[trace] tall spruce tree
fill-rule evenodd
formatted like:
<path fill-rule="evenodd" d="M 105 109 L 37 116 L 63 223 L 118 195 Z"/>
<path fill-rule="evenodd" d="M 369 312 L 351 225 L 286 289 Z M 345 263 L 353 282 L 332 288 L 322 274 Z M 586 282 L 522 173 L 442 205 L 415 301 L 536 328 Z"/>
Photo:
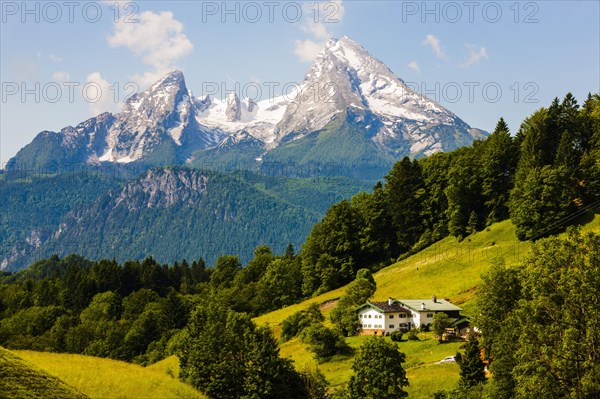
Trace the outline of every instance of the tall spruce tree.
<path fill-rule="evenodd" d="M 483 362 L 481 358 L 479 345 L 477 340 L 474 335 L 471 335 L 465 349 L 465 353 L 461 355 L 457 355 L 458 362 L 460 367 L 460 377 L 459 384 L 461 387 L 468 388 L 472 387 L 480 383 L 485 383 L 486 380 Z"/>
<path fill-rule="evenodd" d="M 509 129 L 503 118 L 500 118 L 494 131 L 486 141 L 482 156 L 481 164 L 482 168 L 482 192 L 488 212 L 487 224 L 489 224 L 506 219 L 509 215 L 508 210 L 508 204 L 509 194 L 514 183 L 514 179 L 518 158 L 518 149 L 509 133 Z"/>
<path fill-rule="evenodd" d="M 396 233 L 398 248 L 401 253 L 407 252 L 419 239 L 424 230 L 424 225 L 420 217 L 422 210 L 422 199 L 418 197 L 425 193 L 420 165 L 417 161 L 411 161 L 408 157 L 404 157 L 401 161 L 397 162 L 389 173 L 385 178 L 386 182 L 385 189 L 391 218 L 393 227 Z"/>

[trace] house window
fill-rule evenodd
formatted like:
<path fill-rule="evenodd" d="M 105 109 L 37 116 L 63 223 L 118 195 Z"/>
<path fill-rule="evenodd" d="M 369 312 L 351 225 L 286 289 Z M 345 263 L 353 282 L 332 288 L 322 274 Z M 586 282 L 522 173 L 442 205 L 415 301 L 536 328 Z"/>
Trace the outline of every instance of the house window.
<path fill-rule="evenodd" d="M 371 318 L 371 315 L 369 313 L 368 318 Z"/>
<path fill-rule="evenodd" d="M 394 329 L 392 328 L 394 328 L 394 324 L 390 324 L 389 327 L 390 328 Z"/>
<path fill-rule="evenodd" d="M 406 318 L 406 314 L 403 313 L 398 316 L 401 318 Z"/>
<path fill-rule="evenodd" d="M 371 325 L 369 323 L 368 328 L 371 328 Z"/>
<path fill-rule="evenodd" d="M 427 314 L 426 317 L 428 318 L 432 318 L 433 316 L 433 314 Z"/>
<path fill-rule="evenodd" d="M 389 318 L 392 319 L 394 318 L 394 315 L 390 315 Z"/>

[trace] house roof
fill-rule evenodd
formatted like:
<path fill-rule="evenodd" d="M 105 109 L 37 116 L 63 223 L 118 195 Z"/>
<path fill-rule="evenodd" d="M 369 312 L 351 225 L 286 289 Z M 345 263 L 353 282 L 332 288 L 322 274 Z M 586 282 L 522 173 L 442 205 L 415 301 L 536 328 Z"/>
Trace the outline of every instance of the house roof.
<path fill-rule="evenodd" d="M 396 301 L 390 305 L 387 301 L 382 302 L 378 302 L 374 301 L 373 302 L 367 301 L 368 302 L 356 308 L 355 310 L 359 310 L 365 307 L 370 307 L 380 311 L 380 312 L 385 313 L 409 312 L 411 311 Z"/>
<path fill-rule="evenodd" d="M 432 299 L 398 299 L 397 301 L 402 305 L 411 309 L 415 311 L 421 311 L 425 310 L 434 311 L 460 311 L 462 310 L 459 306 L 454 305 L 448 301 L 442 299 L 438 299 L 434 303 Z M 423 303 L 425 308 L 424 310 L 422 307 Z"/>

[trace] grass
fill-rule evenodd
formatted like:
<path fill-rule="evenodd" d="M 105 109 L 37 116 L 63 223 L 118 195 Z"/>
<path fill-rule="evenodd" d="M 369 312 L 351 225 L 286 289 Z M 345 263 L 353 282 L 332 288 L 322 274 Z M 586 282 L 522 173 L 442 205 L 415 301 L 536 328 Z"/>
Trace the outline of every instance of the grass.
<path fill-rule="evenodd" d="M 459 242 L 456 238 L 448 237 L 414 255 L 381 270 L 374 275 L 377 285 L 377 289 L 372 299 L 382 301 L 388 298 L 428 298 L 435 294 L 440 298 L 447 298 L 462 308 L 464 316 L 476 314 L 476 302 L 477 288 L 481 282 L 481 277 L 496 259 L 503 258 L 507 266 L 519 265 L 531 249 L 531 242 L 519 242 L 515 235 L 515 228 L 509 220 L 496 224 Z M 426 334 L 421 341 L 407 341 L 399 344 L 400 350 L 406 354 L 405 368 L 410 382 L 409 393 L 412 398 L 429 398 L 437 390 L 451 389 L 459 379 L 457 364 L 437 364 L 439 360 L 456 353 L 461 343 L 441 344 Z M 314 302 L 323 306 L 325 316 L 331 310 L 330 303 L 343 295 L 345 286 L 335 290 L 309 299 L 297 304 L 255 318 L 256 323 L 270 325 L 278 337 L 283 320 L 298 311 L 305 309 Z M 347 382 L 352 373 L 351 368 L 353 356 L 334 358 L 318 366 L 333 387 L 338 387 Z M 305 345 L 296 338 L 280 345 L 281 355 L 293 359 L 297 368 L 301 369 L 307 364 L 314 364 L 315 360 Z M 600 232 L 600 214 L 582 222 L 582 231 Z M 351 337 L 346 340 L 356 350 L 366 337 Z"/>
<path fill-rule="evenodd" d="M 140 366 L 114 360 L 77 355 L 24 351 L 9 352 L 0 348 L 0 394 L 8 398 L 84 398 L 84 394 L 94 398 L 207 398 L 178 379 L 179 363 L 176 357 L 172 356 L 146 368 Z M 477 290 L 482 274 L 486 272 L 494 259 L 502 256 L 508 265 L 518 265 L 530 249 L 530 243 L 519 243 L 514 234 L 514 228 L 508 220 L 497 224 L 460 242 L 449 237 L 410 257 L 381 270 L 374 275 L 378 287 L 373 299 L 430 297 L 434 292 L 439 297 L 448 298 L 464 309 L 464 314 L 474 314 Z M 438 364 L 440 360 L 457 352 L 463 343 L 440 344 L 429 334 L 420 334 L 420 341 L 406 341 L 399 343 L 400 350 L 407 355 L 405 366 L 410 385 L 407 389 L 411 398 L 429 398 L 438 390 L 451 389 L 458 380 L 458 366 L 452 363 Z M 338 289 L 256 318 L 257 324 L 269 324 L 278 336 L 283 319 L 296 312 L 306 308 L 312 303 L 323 305 L 324 313 L 328 313 L 336 299 L 343 295 L 345 287 Z M 334 389 L 347 382 L 352 373 L 353 355 L 336 357 L 318 365 Z M 316 362 L 306 346 L 296 338 L 280 345 L 281 355 L 294 360 L 296 368 L 301 369 Z M 600 214 L 583 224 L 583 231 L 600 231 Z M 360 336 L 347 338 L 348 343 L 356 352 L 367 337 Z"/>
<path fill-rule="evenodd" d="M 455 363 L 444 363 L 442 364 L 435 364 L 424 367 L 417 367 L 407 370 L 407 377 L 409 381 L 409 386 L 405 389 L 409 394 L 409 398 L 416 399 L 428 399 L 432 398 L 434 393 L 441 390 L 450 390 L 455 387 L 459 379 L 459 366 Z"/>
<path fill-rule="evenodd" d="M 317 365 L 312 355 L 298 339 L 295 338 L 280 345 L 280 355 L 293 359 L 296 369 L 302 370 L 306 365 L 316 365 L 323 372 L 332 388 L 337 388 L 347 382 L 352 373 L 351 367 L 354 360 L 353 356 L 337 356 L 326 362 Z M 404 366 L 408 373 L 413 373 L 413 370 L 435 366 L 442 358 L 456 354 L 463 342 L 441 344 L 428 333 L 420 334 L 420 341 L 405 341 L 398 343 L 399 348 L 406 356 L 406 362 Z M 368 336 L 347 337 L 347 344 L 356 352 Z M 422 376 L 423 372 L 415 371 L 416 376 Z M 388 336 L 382 339 L 389 340 Z"/>
<path fill-rule="evenodd" d="M 178 356 L 173 355 L 160 361 L 146 367 L 146 369 L 159 372 L 173 377 L 178 378 L 180 369 Z"/>
<path fill-rule="evenodd" d="M 87 397 L 58 378 L 48 374 L 22 359 L 5 349 L 0 347 L 0 397 L 7 399 L 45 399 L 49 398 L 58 399 L 82 399 Z"/>
<path fill-rule="evenodd" d="M 14 351 L 14 353 L 48 373 L 57 377 L 92 398 L 106 399 L 115 398 L 189 398 L 206 399 L 205 396 L 190 386 L 181 382 L 176 378 L 177 374 L 169 375 L 161 367 L 149 368 L 114 360 L 80 355 L 25 351 Z"/>
<path fill-rule="evenodd" d="M 464 307 L 467 315 L 472 308 L 477 286 L 481 280 L 481 276 L 489 267 L 495 258 L 503 256 L 508 265 L 518 263 L 529 250 L 530 242 L 520 243 L 515 236 L 515 228 L 509 220 L 492 225 L 488 230 L 475 234 L 460 242 L 455 237 L 448 237 L 408 258 L 384 268 L 374 275 L 377 285 L 373 300 L 385 300 L 389 297 L 398 298 L 430 298 L 434 293 L 441 298 L 448 298 L 459 306 Z M 277 310 L 258 317 L 254 320 L 259 324 L 269 324 L 278 336 L 282 321 L 297 311 L 305 309 L 312 303 L 322 304 L 337 299 L 343 295 L 345 286 L 288 307 Z"/>

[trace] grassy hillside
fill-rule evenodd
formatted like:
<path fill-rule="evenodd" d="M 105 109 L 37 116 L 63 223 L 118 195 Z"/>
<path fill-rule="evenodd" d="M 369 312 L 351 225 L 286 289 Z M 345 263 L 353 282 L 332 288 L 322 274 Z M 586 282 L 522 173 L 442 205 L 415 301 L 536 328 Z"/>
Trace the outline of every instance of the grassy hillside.
<path fill-rule="evenodd" d="M 80 355 L 24 351 L 14 351 L 14 353 L 48 373 L 57 377 L 76 388 L 90 397 L 106 399 L 111 398 L 192 398 L 205 399 L 206 397 L 188 385 L 181 382 L 176 378 L 176 372 L 172 376 L 161 370 L 142 367 L 138 365 L 107 359 Z"/>
<path fill-rule="evenodd" d="M 57 378 L 48 374 L 3 348 L 0 348 L 0 397 L 8 399 L 45 399 L 49 398 L 58 399 L 81 399 L 86 398 L 86 396 Z"/>
<path fill-rule="evenodd" d="M 482 274 L 486 272 L 495 259 L 502 257 L 507 265 L 517 265 L 527 254 L 531 247 L 531 242 L 519 242 L 515 235 L 515 228 L 509 220 L 493 225 L 488 229 L 471 236 L 461 242 L 452 237 L 448 237 L 416 254 L 381 270 L 373 276 L 378 284 L 373 300 L 385 300 L 389 297 L 398 298 L 428 298 L 435 294 L 439 297 L 449 299 L 455 304 L 463 308 L 463 315 L 475 315 L 475 298 Z M 454 364 L 438 364 L 437 362 L 447 356 L 454 355 L 462 344 L 440 344 L 428 334 L 423 334 L 420 341 L 399 343 L 407 359 L 406 367 L 410 385 L 409 389 L 410 397 L 419 398 L 428 398 L 437 390 L 451 388 L 458 379 L 458 366 Z M 278 335 L 282 321 L 293 313 L 306 308 L 312 303 L 320 303 L 324 314 L 328 314 L 335 302 L 345 291 L 343 287 L 297 304 L 263 315 L 255 319 L 257 323 L 270 325 Z M 333 387 L 346 383 L 351 374 L 352 357 L 340 357 L 319 365 Z M 314 359 L 304 344 L 294 339 L 281 345 L 281 354 L 294 360 L 297 368 L 302 369 L 306 363 L 314 363 Z M 600 214 L 583 222 L 583 231 L 600 231 Z M 360 346 L 365 337 L 350 337 L 347 342 L 355 349 Z"/>

